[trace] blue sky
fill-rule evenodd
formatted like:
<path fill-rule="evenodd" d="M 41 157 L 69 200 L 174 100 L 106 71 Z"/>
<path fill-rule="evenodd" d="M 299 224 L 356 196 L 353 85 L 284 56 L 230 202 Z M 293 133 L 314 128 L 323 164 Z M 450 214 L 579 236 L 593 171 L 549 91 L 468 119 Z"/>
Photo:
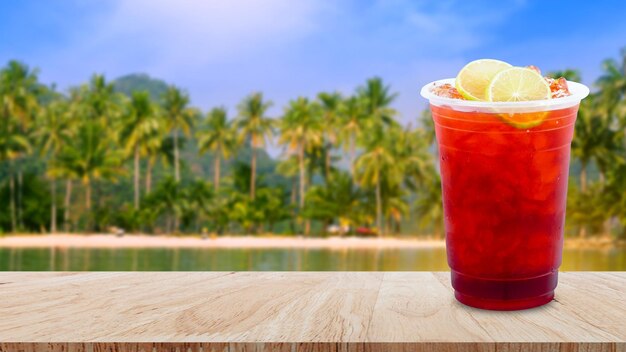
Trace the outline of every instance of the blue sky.
<path fill-rule="evenodd" d="M 194 104 L 204 109 L 219 105 L 225 105 L 233 116 L 235 106 L 248 92 L 261 90 L 276 104 L 271 113 L 278 116 L 287 101 L 300 95 L 311 96 L 322 90 L 338 90 L 347 94 L 369 77 L 379 75 L 400 94 L 395 104 L 404 123 L 414 122 L 424 104 L 418 93 L 420 87 L 431 80 L 455 76 L 464 63 L 477 58 L 498 58 L 516 65 L 534 64 L 545 70 L 580 68 L 585 83 L 592 83 L 601 72 L 601 60 L 618 56 L 619 50 L 626 45 L 626 1 L 411 1 L 407 0 L 369 1 L 257 0 L 205 1 L 122 0 L 100 1 L 4 1 L 0 5 L 0 62 L 17 59 L 39 68 L 41 79 L 47 83 L 55 82 L 60 89 L 85 82 L 93 72 L 104 73 L 110 80 L 128 73 L 143 72 L 188 89 Z"/>

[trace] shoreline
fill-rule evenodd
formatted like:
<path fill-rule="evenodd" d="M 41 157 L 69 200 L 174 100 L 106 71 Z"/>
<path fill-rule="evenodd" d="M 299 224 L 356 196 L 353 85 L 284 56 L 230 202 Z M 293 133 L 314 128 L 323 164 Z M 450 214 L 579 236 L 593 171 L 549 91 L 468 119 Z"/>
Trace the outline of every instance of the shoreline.
<path fill-rule="evenodd" d="M 72 234 L 58 234 L 54 235 L 23 235 L 0 237 L 0 248 L 48 248 L 52 247 L 63 248 L 178 248 L 231 249 L 326 249 L 335 250 L 358 249 L 420 249 L 445 248 L 445 240 L 401 238 L 366 238 L 350 237 L 306 238 L 299 236 L 289 237 L 267 236 L 228 236 L 209 238 L 204 239 L 196 236 L 169 236 L 127 235 L 120 237 L 109 234 L 80 235 Z M 564 248 L 616 248 L 624 246 L 624 242 L 615 242 L 607 238 L 601 238 L 579 239 L 565 239 Z"/>
<path fill-rule="evenodd" d="M 51 247 L 70 248 L 195 248 L 218 249 L 358 249 L 394 249 L 445 248 L 445 240 L 427 240 L 392 238 L 359 238 L 351 237 L 343 238 L 337 237 L 319 238 L 259 236 L 225 236 L 205 239 L 193 236 L 166 236 L 126 235 L 122 237 L 105 234 L 83 235 L 64 235 L 24 235 L 0 237 L 0 248 L 47 248 Z"/>

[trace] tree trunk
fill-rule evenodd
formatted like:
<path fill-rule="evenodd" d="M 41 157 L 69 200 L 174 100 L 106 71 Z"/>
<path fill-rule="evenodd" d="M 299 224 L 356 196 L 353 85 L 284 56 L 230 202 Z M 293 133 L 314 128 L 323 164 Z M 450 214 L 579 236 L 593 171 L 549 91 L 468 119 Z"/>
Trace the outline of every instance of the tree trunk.
<path fill-rule="evenodd" d="M 169 234 L 173 233 L 171 224 L 172 223 L 171 216 L 172 215 L 168 214 L 166 216 L 166 225 L 165 223 L 166 231 Z"/>
<path fill-rule="evenodd" d="M 305 173 L 304 152 L 304 148 L 305 147 L 301 146 L 298 152 L 299 162 L 299 188 L 300 186 L 299 193 L 299 207 L 301 211 L 304 207 L 305 203 Z"/>
<path fill-rule="evenodd" d="M 331 149 L 332 145 L 330 144 L 329 143 L 325 156 L 325 179 L 327 186 L 329 183 L 331 172 Z"/>
<path fill-rule="evenodd" d="M 251 171 L 250 192 L 250 196 L 253 201 L 255 198 L 255 188 L 256 168 L 256 151 L 254 145 L 252 145 L 252 149 L 251 151 L 252 155 L 251 162 Z"/>
<path fill-rule="evenodd" d="M 23 173 L 20 166 L 18 164 L 17 181 L 17 218 L 18 228 L 22 230 L 24 229 L 23 220 Z"/>
<path fill-rule="evenodd" d="M 382 220 L 382 208 L 381 193 L 380 180 L 379 175 L 377 175 L 376 188 L 376 217 L 377 229 L 379 233 L 379 236 L 383 236 L 384 232 Z"/>
<path fill-rule="evenodd" d="M 580 182 L 581 192 L 585 193 L 587 189 L 587 174 L 586 170 L 587 164 L 585 163 L 581 163 L 580 180 Z"/>
<path fill-rule="evenodd" d="M 292 177 L 292 183 L 291 194 L 290 203 L 292 206 L 291 231 L 295 234 L 297 230 L 296 227 L 296 218 L 297 216 L 295 207 L 297 202 L 298 182 L 296 177 Z"/>
<path fill-rule="evenodd" d="M 214 188 L 216 193 L 219 192 L 220 182 L 220 162 L 221 158 L 219 154 L 220 153 L 216 153 L 214 163 Z"/>
<path fill-rule="evenodd" d="M 9 179 L 10 199 L 11 222 L 11 233 L 15 233 L 17 229 L 16 205 L 15 197 L 15 179 L 13 174 L 11 174 Z"/>
<path fill-rule="evenodd" d="M 180 172 L 179 157 L 178 136 L 178 132 L 176 129 L 174 132 L 174 154 L 175 174 L 175 180 L 180 183 Z"/>
<path fill-rule="evenodd" d="M 51 214 L 50 229 L 50 233 L 56 233 L 57 229 L 57 217 L 56 190 L 56 180 L 52 176 L 50 180 L 51 192 Z"/>
<path fill-rule="evenodd" d="M 296 203 L 297 203 L 298 183 L 298 181 L 296 177 L 292 177 L 292 183 L 291 198 L 290 202 L 295 208 Z"/>
<path fill-rule="evenodd" d="M 72 182 L 69 178 L 66 181 L 66 192 L 64 204 L 64 228 L 65 232 L 69 232 L 70 230 L 70 212 L 71 200 L 72 186 Z"/>
<path fill-rule="evenodd" d="M 136 145 L 134 151 L 134 209 L 137 210 L 139 209 L 140 189 L 140 174 L 139 176 L 140 170 L 140 160 L 139 147 L 140 146 Z"/>
<path fill-rule="evenodd" d="M 85 185 L 85 207 L 88 212 L 91 208 L 91 182 L 89 181 L 87 181 Z"/>
<path fill-rule="evenodd" d="M 356 155 L 355 138 L 356 138 L 354 134 L 353 133 L 350 137 L 350 167 L 352 175 L 353 182 L 356 186 L 356 181 L 355 162 L 355 153 Z"/>
<path fill-rule="evenodd" d="M 148 159 L 148 161 L 146 173 L 145 194 L 147 195 L 151 192 L 152 176 L 152 172 L 154 164 L 154 161 L 152 157 Z"/>
<path fill-rule="evenodd" d="M 92 202 L 91 200 L 92 188 L 90 180 L 85 184 L 85 207 L 87 215 L 87 219 L 86 223 L 85 230 L 86 233 L 90 233 L 92 231 L 93 227 L 92 215 L 91 208 Z"/>

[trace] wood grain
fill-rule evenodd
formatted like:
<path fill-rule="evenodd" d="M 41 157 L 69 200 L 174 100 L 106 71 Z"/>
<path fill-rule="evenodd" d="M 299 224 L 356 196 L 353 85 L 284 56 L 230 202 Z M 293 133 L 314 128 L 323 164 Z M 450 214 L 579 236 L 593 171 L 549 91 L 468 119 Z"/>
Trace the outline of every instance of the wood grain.
<path fill-rule="evenodd" d="M 1 272 L 0 277 L 0 351 L 229 351 L 495 351 L 626 351 L 626 273 L 562 273 L 554 302 L 543 307 L 519 312 L 492 312 L 465 307 L 454 300 L 447 273 L 409 272 L 315 272 L 121 272 L 43 273 Z"/>

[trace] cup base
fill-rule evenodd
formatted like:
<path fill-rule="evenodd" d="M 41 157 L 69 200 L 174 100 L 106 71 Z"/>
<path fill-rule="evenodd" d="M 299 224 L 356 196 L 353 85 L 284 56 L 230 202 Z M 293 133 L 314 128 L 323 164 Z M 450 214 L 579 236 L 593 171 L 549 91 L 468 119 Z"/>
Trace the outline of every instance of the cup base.
<path fill-rule="evenodd" d="M 470 296 L 459 292 L 455 290 L 455 298 L 461 303 L 471 307 L 489 310 L 507 311 L 528 309 L 544 305 L 552 301 L 554 297 L 554 290 L 544 295 L 530 298 L 511 300 L 487 299 Z"/>
<path fill-rule="evenodd" d="M 558 271 L 554 271 L 538 276 L 527 278 L 488 279 L 465 274 L 452 270 L 451 275 L 452 285 L 455 290 L 455 296 L 457 300 L 466 305 L 478 308 L 496 310 L 518 310 L 536 307 L 548 303 L 553 299 L 558 280 Z"/>

